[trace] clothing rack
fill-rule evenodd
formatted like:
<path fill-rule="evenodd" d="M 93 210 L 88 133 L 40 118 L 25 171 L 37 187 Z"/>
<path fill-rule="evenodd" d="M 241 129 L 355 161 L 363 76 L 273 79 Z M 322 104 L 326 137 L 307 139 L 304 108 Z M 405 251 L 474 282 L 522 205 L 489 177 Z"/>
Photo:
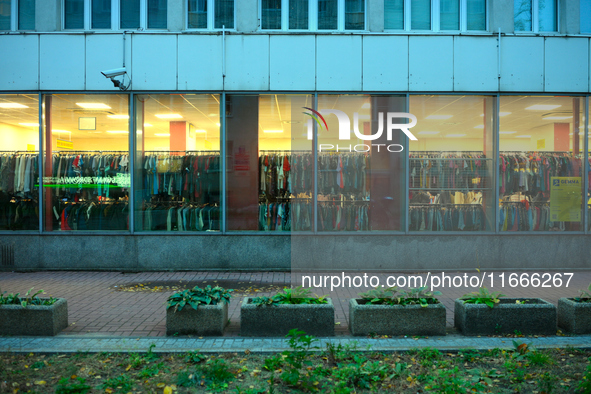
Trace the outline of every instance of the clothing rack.
<path fill-rule="evenodd" d="M 481 207 L 482 205 L 481 203 L 471 204 L 472 203 L 466 204 L 444 203 L 410 203 L 410 207 L 419 206 L 427 206 L 425 207 L 432 206 L 476 206 Z"/>

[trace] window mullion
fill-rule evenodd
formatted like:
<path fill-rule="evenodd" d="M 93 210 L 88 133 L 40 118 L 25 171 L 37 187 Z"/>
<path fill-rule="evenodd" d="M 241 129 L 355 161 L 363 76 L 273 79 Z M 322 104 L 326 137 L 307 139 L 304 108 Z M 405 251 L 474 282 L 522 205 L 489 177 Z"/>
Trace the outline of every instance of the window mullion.
<path fill-rule="evenodd" d="M 431 30 L 435 32 L 436 32 L 440 31 L 440 0 L 432 0 L 431 5 Z"/>
<path fill-rule="evenodd" d="M 92 27 L 92 9 L 91 0 L 85 0 L 84 3 L 84 29 L 89 31 Z"/>
<path fill-rule="evenodd" d="M 340 31 L 344 31 L 345 29 L 345 0 L 338 0 L 337 9 L 337 30 Z"/>
<path fill-rule="evenodd" d="M 532 0 L 532 32 L 538 33 L 539 29 L 538 6 L 538 0 Z"/>
<path fill-rule="evenodd" d="M 117 0 L 112 0 L 111 3 L 111 29 L 114 30 L 119 30 L 119 12 L 120 14 L 119 7 L 119 1 Z"/>
<path fill-rule="evenodd" d="M 318 2 L 313 0 L 309 0 L 308 5 L 309 3 L 309 26 L 308 26 L 310 31 L 317 31 L 318 29 Z"/>
<path fill-rule="evenodd" d="M 460 31 L 467 31 L 467 0 L 461 0 L 460 3 L 460 10 L 459 8 L 460 16 Z"/>
<path fill-rule="evenodd" d="M 148 26 L 147 7 L 147 0 L 141 0 L 140 3 L 140 26 L 143 30 L 147 30 Z M 126 0 L 121 0 L 124 1 Z"/>
<path fill-rule="evenodd" d="M 209 30 L 213 30 L 214 28 L 214 6 L 215 8 L 214 0 L 207 0 L 207 5 L 208 9 L 207 16 L 207 29 Z"/>
<path fill-rule="evenodd" d="M 403 22 L 403 26 L 405 31 L 411 31 L 411 0 L 404 0 L 403 10 L 404 12 Z"/>
<path fill-rule="evenodd" d="M 285 31 L 289 30 L 289 0 L 282 0 L 281 3 L 281 29 Z"/>
<path fill-rule="evenodd" d="M 15 31 L 19 30 L 18 21 L 18 0 L 12 0 L 11 5 L 11 30 Z"/>

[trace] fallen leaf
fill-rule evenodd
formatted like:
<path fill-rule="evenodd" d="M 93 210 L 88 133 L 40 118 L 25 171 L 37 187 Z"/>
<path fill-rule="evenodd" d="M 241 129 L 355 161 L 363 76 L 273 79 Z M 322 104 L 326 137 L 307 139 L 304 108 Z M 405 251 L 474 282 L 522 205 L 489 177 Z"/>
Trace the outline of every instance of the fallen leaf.
<path fill-rule="evenodd" d="M 171 387 L 170 386 L 166 386 L 163 391 L 163 394 L 172 394 L 173 391 Z"/>
<path fill-rule="evenodd" d="M 38 385 L 45 385 L 46 383 L 46 381 L 41 380 L 39 381 L 35 381 L 35 384 Z"/>
<path fill-rule="evenodd" d="M 165 387 L 165 383 L 158 383 L 157 386 L 158 388 L 162 388 Z"/>

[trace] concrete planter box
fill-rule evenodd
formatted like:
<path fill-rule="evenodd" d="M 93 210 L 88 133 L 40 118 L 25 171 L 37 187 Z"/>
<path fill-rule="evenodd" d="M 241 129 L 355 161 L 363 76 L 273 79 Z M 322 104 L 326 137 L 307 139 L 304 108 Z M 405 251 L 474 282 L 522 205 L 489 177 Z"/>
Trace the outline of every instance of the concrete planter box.
<path fill-rule="evenodd" d="M 446 307 L 442 304 L 434 304 L 423 307 L 419 305 L 377 305 L 365 304 L 363 300 L 357 299 L 351 299 L 349 303 L 349 328 L 352 334 L 356 336 L 365 336 L 373 333 L 379 335 L 407 335 L 411 336 L 426 335 L 445 335 L 446 321 Z"/>
<path fill-rule="evenodd" d="M 456 299 L 454 309 L 454 325 L 465 335 L 480 335 L 513 334 L 517 331 L 527 335 L 555 335 L 557 318 L 556 306 L 542 299 L 536 298 L 501 298 L 499 303 L 492 308 L 482 304 L 464 304 L 463 300 Z M 516 300 L 528 300 L 527 304 L 516 304 Z"/>
<path fill-rule="evenodd" d="M 29 336 L 55 336 L 62 330 L 68 326 L 68 311 L 66 299 L 59 298 L 53 305 L 44 306 L 30 305 L 24 308 L 20 305 L 4 305 L 0 306 L 0 335 Z"/>
<path fill-rule="evenodd" d="M 228 323 L 228 304 L 222 303 L 215 305 L 200 305 L 197 309 L 193 309 L 189 304 L 185 305 L 183 309 L 175 312 L 174 308 L 167 309 L 166 314 L 166 336 L 181 335 L 212 336 L 222 336 L 225 328 Z"/>
<path fill-rule="evenodd" d="M 568 298 L 560 298 L 558 302 L 558 326 L 571 333 L 578 334 L 587 334 L 591 333 L 591 302 L 576 302 L 572 299 Z"/>
<path fill-rule="evenodd" d="M 309 335 L 320 336 L 334 336 L 334 327 L 335 323 L 334 310 L 334 306 L 330 297 L 327 304 L 273 305 L 269 305 L 257 306 L 251 303 L 252 298 L 245 297 L 241 306 L 241 336 L 269 336 L 284 337 L 290 330 L 295 328 L 305 332 Z"/>

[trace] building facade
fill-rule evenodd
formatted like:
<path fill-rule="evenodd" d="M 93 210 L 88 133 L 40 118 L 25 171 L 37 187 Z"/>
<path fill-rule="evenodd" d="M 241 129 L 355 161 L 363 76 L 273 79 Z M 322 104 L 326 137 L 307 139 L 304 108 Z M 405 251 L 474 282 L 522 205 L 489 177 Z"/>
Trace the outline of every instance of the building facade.
<path fill-rule="evenodd" d="M 184 269 L 287 270 L 296 266 L 332 269 L 424 270 L 431 269 L 588 269 L 591 220 L 589 214 L 589 97 L 591 90 L 591 1 L 581 0 L 0 0 L 0 242 L 3 270 L 46 269 L 180 270 Z"/>

